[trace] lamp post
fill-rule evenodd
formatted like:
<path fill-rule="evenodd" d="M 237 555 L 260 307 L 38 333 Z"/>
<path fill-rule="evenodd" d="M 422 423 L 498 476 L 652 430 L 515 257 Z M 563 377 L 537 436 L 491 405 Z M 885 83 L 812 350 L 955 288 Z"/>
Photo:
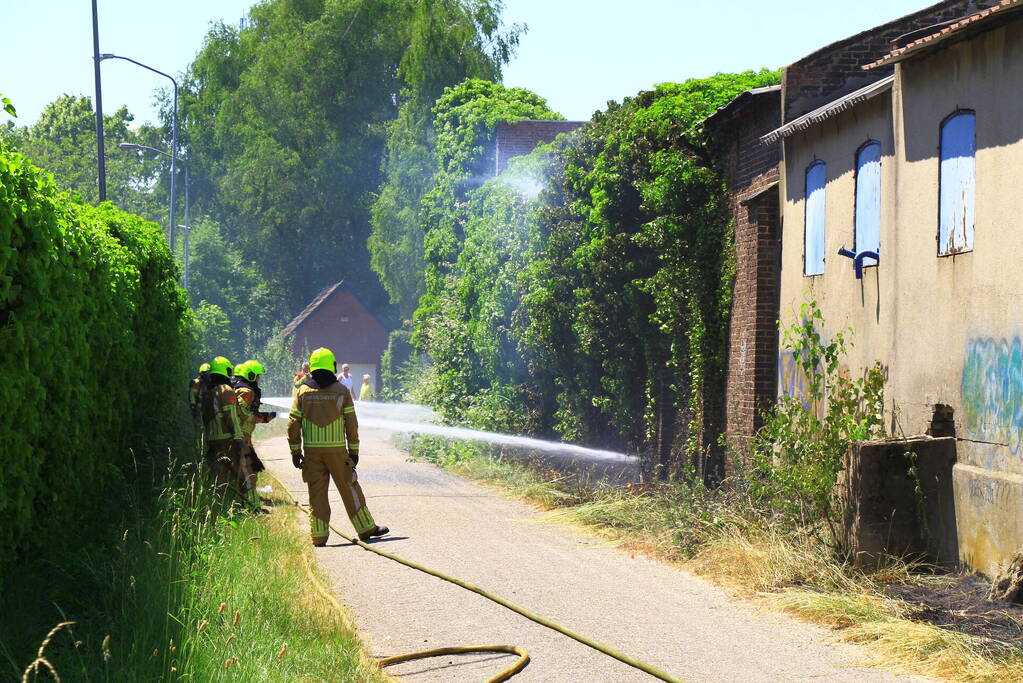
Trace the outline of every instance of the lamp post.
<path fill-rule="evenodd" d="M 184 167 L 184 208 L 185 212 L 184 225 L 176 226 L 185 230 L 183 285 L 184 289 L 188 290 L 189 266 L 189 238 L 191 226 L 190 221 L 189 179 L 188 164 L 183 160 L 179 159 L 176 161 Z M 172 155 L 155 147 L 130 143 L 120 143 L 118 146 L 121 151 L 127 153 L 146 150 L 173 159 Z M 172 256 L 174 247 L 172 243 Z"/>
<path fill-rule="evenodd" d="M 183 280 L 183 288 L 188 291 L 189 271 L 190 249 L 190 236 L 191 226 L 186 219 L 186 224 L 177 226 L 184 231 L 184 257 Z"/>
<path fill-rule="evenodd" d="M 177 144 L 178 129 L 177 116 L 178 84 L 175 78 L 168 74 L 130 58 L 109 53 L 98 54 L 97 63 L 109 59 L 118 59 L 127 61 L 169 79 L 173 85 L 172 136 L 171 165 L 170 182 L 169 238 L 172 254 L 175 248 L 175 231 L 176 227 L 175 216 L 176 192 Z"/>
<path fill-rule="evenodd" d="M 103 118 L 102 107 L 100 57 L 99 50 L 98 17 L 97 0 L 92 0 L 92 12 L 94 55 L 95 106 L 97 147 L 98 195 L 100 203 L 106 200 L 106 187 L 105 160 L 103 136 Z"/>

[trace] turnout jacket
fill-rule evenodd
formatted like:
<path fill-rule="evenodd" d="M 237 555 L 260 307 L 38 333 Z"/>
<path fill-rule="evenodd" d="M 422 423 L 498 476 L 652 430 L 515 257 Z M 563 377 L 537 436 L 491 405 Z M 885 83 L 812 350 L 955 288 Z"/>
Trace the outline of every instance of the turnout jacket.
<path fill-rule="evenodd" d="M 291 452 L 300 452 L 303 448 L 339 448 L 357 458 L 359 453 L 358 426 L 353 399 L 348 389 L 337 381 L 322 388 L 313 377 L 309 377 L 295 392 L 288 422 L 288 439 Z"/>
<path fill-rule="evenodd" d="M 234 389 L 226 382 L 215 384 L 208 389 L 211 399 L 212 417 L 207 425 L 207 438 L 211 441 L 234 439 L 241 440 L 244 436 L 238 412 L 238 400 Z"/>
<path fill-rule="evenodd" d="M 259 412 L 261 393 L 258 387 L 241 378 L 235 378 L 238 380 L 233 384 L 237 400 L 239 420 L 242 431 L 246 439 L 250 438 L 256 424 L 270 422 L 273 418 L 273 414 Z"/>

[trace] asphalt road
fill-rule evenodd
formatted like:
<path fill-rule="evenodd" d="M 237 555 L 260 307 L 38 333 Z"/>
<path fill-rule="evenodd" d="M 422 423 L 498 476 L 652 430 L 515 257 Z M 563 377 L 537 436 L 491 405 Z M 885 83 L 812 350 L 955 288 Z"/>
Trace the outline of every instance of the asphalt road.
<path fill-rule="evenodd" d="M 836 642 L 828 631 L 729 598 L 721 589 L 698 577 L 639 555 L 633 556 L 577 527 L 550 522 L 530 506 L 449 474 L 431 464 L 412 462 L 391 444 L 387 431 L 362 429 L 359 477 L 376 521 L 390 527 L 393 534 L 377 541 L 382 549 L 466 580 L 565 626 L 688 681 L 746 682 L 819 681 L 856 683 L 927 680 L 919 677 L 900 676 L 861 664 L 871 659 L 866 649 Z M 513 681 L 649 681 L 649 676 L 458 587 L 373 554 L 332 536 L 326 548 L 316 550 L 316 559 L 329 578 L 336 596 L 352 613 L 372 656 L 380 657 L 438 647 L 483 644 L 516 644 L 529 650 L 532 663 Z M 407 663 L 387 670 L 405 681 L 482 681 L 509 666 L 514 658 L 502 655 L 466 655 Z M 257 447 L 268 468 L 304 503 L 308 499 L 299 472 L 292 467 L 285 439 L 277 437 Z M 333 524 L 351 531 L 338 494 L 332 491 Z"/>

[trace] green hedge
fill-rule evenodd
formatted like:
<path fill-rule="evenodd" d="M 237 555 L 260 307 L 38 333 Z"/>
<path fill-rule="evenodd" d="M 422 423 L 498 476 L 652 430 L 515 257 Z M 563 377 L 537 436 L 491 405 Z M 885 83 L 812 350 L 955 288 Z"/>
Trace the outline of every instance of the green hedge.
<path fill-rule="evenodd" d="M 115 505 L 128 477 L 166 462 L 169 449 L 182 435 L 179 405 L 184 401 L 190 331 L 185 297 L 176 283 L 177 270 L 159 226 L 105 204 L 93 208 L 58 190 L 50 176 L 0 142 L 0 422 L 0 568 L 25 551 L 44 544 L 73 544 L 88 532 L 87 524 Z"/>

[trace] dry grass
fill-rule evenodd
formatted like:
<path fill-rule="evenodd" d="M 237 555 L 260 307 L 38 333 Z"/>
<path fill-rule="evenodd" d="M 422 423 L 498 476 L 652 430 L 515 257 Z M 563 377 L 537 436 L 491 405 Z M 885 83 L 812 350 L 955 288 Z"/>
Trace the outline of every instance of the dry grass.
<path fill-rule="evenodd" d="M 756 512 L 741 499 L 729 500 L 669 487 L 632 491 L 608 487 L 580 489 L 562 475 L 480 454 L 466 458 L 464 447 L 453 461 L 440 460 L 450 471 L 494 487 L 550 512 L 552 519 L 580 524 L 600 535 L 667 561 L 680 562 L 690 571 L 727 586 L 770 607 L 835 630 L 839 639 L 869 647 L 872 664 L 955 681 L 1023 681 L 1023 650 L 912 620 L 910 604 L 885 596 L 885 586 L 902 582 L 937 587 L 952 580 L 923 571 L 920 566 L 894 561 L 868 574 L 838 560 L 813 533 L 788 528 Z"/>

